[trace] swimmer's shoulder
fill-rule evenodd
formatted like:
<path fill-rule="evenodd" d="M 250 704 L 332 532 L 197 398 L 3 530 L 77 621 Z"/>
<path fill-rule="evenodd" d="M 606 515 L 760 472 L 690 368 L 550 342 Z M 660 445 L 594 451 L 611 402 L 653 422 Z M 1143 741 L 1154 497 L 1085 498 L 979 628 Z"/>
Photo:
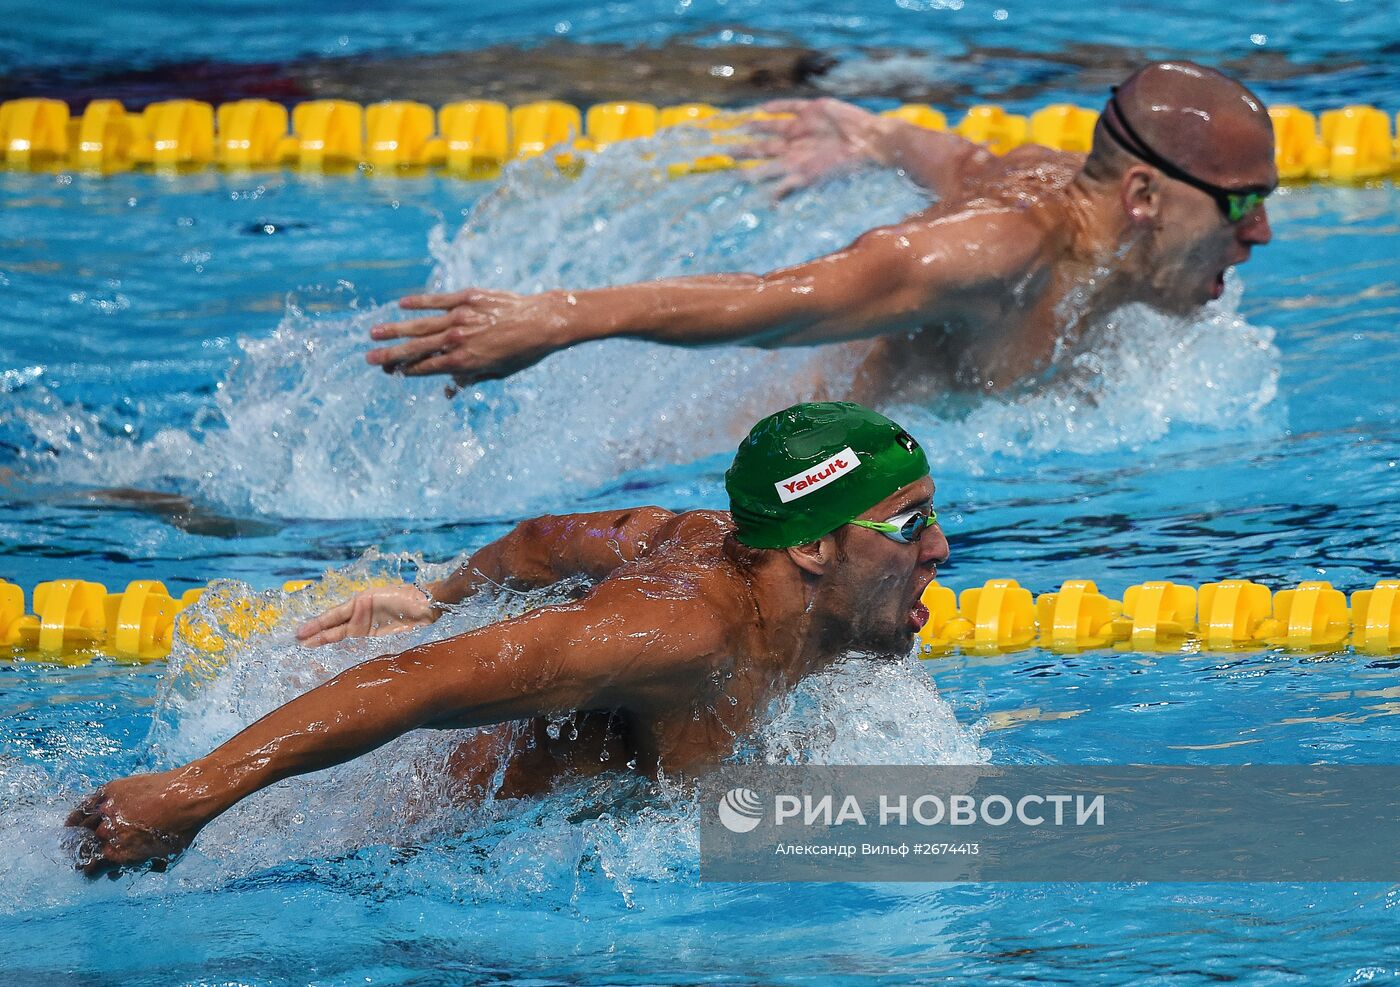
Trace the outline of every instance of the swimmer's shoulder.
<path fill-rule="evenodd" d="M 728 512 L 709 510 L 693 510 L 677 513 L 668 512 L 670 516 L 657 525 L 652 540 L 652 551 L 681 546 L 691 547 L 712 543 L 719 546 L 733 529 L 732 519 Z"/>
<path fill-rule="evenodd" d="M 900 225 L 880 232 L 904 237 L 913 255 L 923 258 L 937 258 L 938 282 L 956 298 L 960 293 L 979 299 L 988 291 L 1000 292 L 1009 284 L 1020 282 L 1050 257 L 1059 234 L 1034 211 L 1008 200 L 996 192 L 957 202 L 940 203 Z"/>

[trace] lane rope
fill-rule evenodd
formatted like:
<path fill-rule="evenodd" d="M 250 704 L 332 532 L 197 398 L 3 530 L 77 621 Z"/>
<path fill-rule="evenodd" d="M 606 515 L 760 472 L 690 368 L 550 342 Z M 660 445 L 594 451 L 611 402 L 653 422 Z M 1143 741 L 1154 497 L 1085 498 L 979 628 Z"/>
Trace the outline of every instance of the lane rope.
<path fill-rule="evenodd" d="M 1400 580 L 1384 580 L 1348 596 L 1325 581 L 1310 581 L 1276 592 L 1257 582 L 1228 580 L 1195 586 L 1155 580 L 1127 587 L 1120 600 L 1107 597 L 1092 580 L 1067 580 L 1057 590 L 1035 596 L 1013 579 L 993 579 L 958 593 L 934 581 L 922 595 L 930 616 L 918 637 L 921 657 L 1012 652 L 1037 647 L 1063 653 L 1110 649 L 1137 652 L 1227 651 L 1273 649 L 1316 654 L 1352 649 L 1360 653 L 1386 655 L 1400 652 Z M 0 657 L 81 662 L 98 655 L 139 663 L 167 658 L 177 634 L 198 653 L 215 658 L 230 645 L 271 628 L 285 615 L 292 594 L 311 593 L 307 606 L 324 610 L 371 584 L 330 576 L 326 580 L 285 582 L 281 594 L 214 594 L 197 609 L 208 588 L 197 588 L 173 598 L 160 581 L 134 581 L 118 594 L 97 582 L 65 580 L 40 583 L 33 589 L 33 613 L 26 610 L 23 588 L 0 580 Z"/>
<path fill-rule="evenodd" d="M 490 180 L 510 161 L 551 153 L 560 170 L 572 174 L 585 165 L 585 155 L 623 141 L 652 137 L 665 128 L 684 124 L 709 129 L 718 146 L 739 139 L 728 130 L 766 115 L 760 111 L 730 112 L 700 102 L 662 108 L 637 101 L 601 102 L 582 111 L 569 103 L 547 100 L 510 107 L 495 101 L 458 101 L 437 109 L 419 102 L 393 101 L 365 105 L 343 100 L 315 100 L 288 107 L 263 99 L 242 100 L 218 105 L 183 98 L 152 103 L 139 112 L 128 112 L 117 99 L 93 99 L 79 116 L 61 99 L 27 98 L 0 103 L 0 162 L 10 169 L 43 171 L 70 168 L 93 174 L 111 174 L 134 169 L 181 172 L 216 166 L 238 172 L 283 167 L 318 173 L 372 172 L 377 175 L 413 175 L 435 168 L 465 179 Z M 1400 120 L 1375 107 L 1357 104 L 1314 113 L 1291 104 L 1271 107 L 1278 170 L 1284 180 L 1352 182 L 1382 179 L 1400 170 Z M 951 127 L 946 113 L 925 104 L 907 104 L 883 113 L 931 130 L 955 132 L 1000 154 L 1027 143 L 1078 152 L 1088 151 L 1098 111 L 1069 104 L 1051 104 L 1025 116 L 992 104 L 973 106 Z M 746 162 L 722 151 L 667 167 L 671 177 L 741 168 Z"/>

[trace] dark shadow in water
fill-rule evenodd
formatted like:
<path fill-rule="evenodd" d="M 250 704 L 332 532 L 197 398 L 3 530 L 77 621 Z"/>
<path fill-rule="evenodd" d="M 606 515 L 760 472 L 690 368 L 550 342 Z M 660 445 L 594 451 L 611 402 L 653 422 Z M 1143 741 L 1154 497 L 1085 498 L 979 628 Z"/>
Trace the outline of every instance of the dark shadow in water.
<path fill-rule="evenodd" d="M 1081 43 L 1046 52 L 969 45 L 965 52 L 933 56 L 923 49 L 855 48 L 832 52 L 809 49 L 795 36 L 735 24 L 734 31 L 763 38 L 764 45 L 704 45 L 713 34 L 682 35 L 654 45 L 583 44 L 554 39 L 527 47 L 498 45 L 477 50 L 424 54 L 383 52 L 256 63 L 203 60 L 137 66 L 97 65 L 84 61 L 53 67 L 17 68 L 0 77 L 0 100 L 38 96 L 64 99 L 79 113 L 94 98 L 117 98 L 133 111 L 159 100 L 182 98 L 218 102 L 257 97 L 289 104 L 312 99 L 343 99 L 366 103 L 392 96 L 438 106 L 461 99 L 499 100 L 513 105 L 553 98 L 584 106 L 611 100 L 641 100 L 663 105 L 696 101 L 732 107 L 774 98 L 837 95 L 850 99 L 895 99 L 948 106 L 987 100 L 1006 102 L 1037 97 L 1048 88 L 1100 93 L 1152 58 L 1193 55 L 1191 51 Z M 1301 64 L 1276 51 L 1261 50 L 1218 61 L 1218 67 L 1250 82 L 1279 83 L 1298 78 L 1314 79 L 1367 67 L 1350 58 Z M 927 72 L 881 71 L 881 63 L 934 60 Z"/>
<path fill-rule="evenodd" d="M 263 537 L 274 535 L 282 530 L 282 525 L 264 520 L 228 517 L 209 510 L 182 495 L 122 487 L 81 491 L 47 498 L 52 502 L 64 503 L 77 508 L 109 509 L 113 506 L 158 517 L 175 527 L 190 534 L 220 538 Z"/>

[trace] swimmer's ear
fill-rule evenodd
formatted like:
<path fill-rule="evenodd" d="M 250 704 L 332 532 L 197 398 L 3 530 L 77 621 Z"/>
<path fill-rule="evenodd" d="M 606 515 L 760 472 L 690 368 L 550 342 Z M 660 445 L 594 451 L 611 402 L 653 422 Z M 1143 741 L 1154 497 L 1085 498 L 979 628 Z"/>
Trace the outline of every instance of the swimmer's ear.
<path fill-rule="evenodd" d="M 834 538 L 830 534 L 815 541 L 785 549 L 791 560 L 801 569 L 813 575 L 825 575 L 835 557 Z"/>
<path fill-rule="evenodd" d="M 1155 224 L 1160 208 L 1160 195 L 1154 173 L 1145 166 L 1133 166 L 1125 170 L 1120 181 L 1120 197 L 1125 216 L 1131 225 L 1142 226 Z"/>

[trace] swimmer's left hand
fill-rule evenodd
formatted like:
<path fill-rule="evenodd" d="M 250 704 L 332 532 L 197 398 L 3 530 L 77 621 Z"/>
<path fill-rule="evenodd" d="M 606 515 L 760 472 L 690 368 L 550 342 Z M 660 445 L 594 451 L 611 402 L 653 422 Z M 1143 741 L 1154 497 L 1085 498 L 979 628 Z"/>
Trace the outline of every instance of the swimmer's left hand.
<path fill-rule="evenodd" d="M 772 101 L 760 107 L 764 112 L 787 115 L 777 118 L 756 120 L 746 125 L 746 130 L 766 137 L 749 146 L 746 156 L 763 160 L 763 164 L 749 173 L 754 178 L 773 182 L 773 196 L 780 199 L 797 190 L 837 176 L 869 163 L 886 164 L 880 147 L 884 132 L 881 117 L 854 105 L 830 98 L 812 100 L 794 99 Z"/>
<path fill-rule="evenodd" d="M 347 602 L 308 621 L 297 629 L 298 641 L 308 648 L 340 641 L 348 637 L 379 636 L 433 623 L 441 614 L 434 606 L 434 598 L 422 588 L 409 584 L 377 587 L 359 593 Z"/>

